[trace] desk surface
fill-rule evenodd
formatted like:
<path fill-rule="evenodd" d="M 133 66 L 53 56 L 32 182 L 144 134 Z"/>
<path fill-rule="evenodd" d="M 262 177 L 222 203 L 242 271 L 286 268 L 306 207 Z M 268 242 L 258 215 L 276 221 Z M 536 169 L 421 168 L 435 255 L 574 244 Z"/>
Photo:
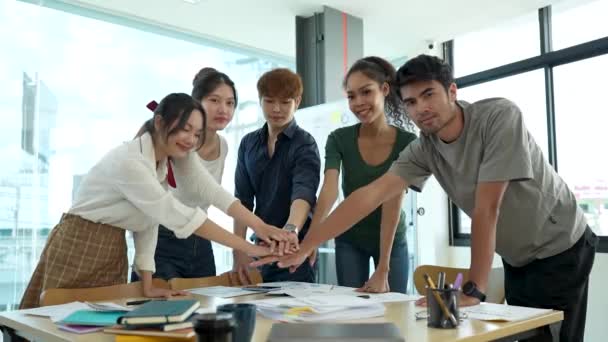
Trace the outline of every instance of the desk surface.
<path fill-rule="evenodd" d="M 415 313 L 426 309 L 415 306 L 414 302 L 399 302 L 397 303 L 386 303 L 386 312 L 384 317 L 349 321 L 354 323 L 375 322 L 393 322 L 400 330 L 406 341 L 487 341 L 509 336 L 561 321 L 564 314 L 560 311 L 555 311 L 527 320 L 515 322 L 488 322 L 465 319 L 457 329 L 440 329 L 428 328 L 425 320 L 415 320 Z M 16 312 L 0 312 L 0 325 L 8 326 L 24 337 L 42 341 L 114 341 L 114 335 L 98 333 L 79 335 L 60 330 L 47 318 L 30 316 Z M 225 299 L 200 296 L 193 296 L 201 301 L 201 307 L 214 307 L 221 304 L 245 301 L 264 297 L 260 295 L 256 295 Z M 273 321 L 265 318 L 258 314 L 252 342 L 265 342 L 270 331 Z M 125 303 L 125 299 L 116 303 Z"/>

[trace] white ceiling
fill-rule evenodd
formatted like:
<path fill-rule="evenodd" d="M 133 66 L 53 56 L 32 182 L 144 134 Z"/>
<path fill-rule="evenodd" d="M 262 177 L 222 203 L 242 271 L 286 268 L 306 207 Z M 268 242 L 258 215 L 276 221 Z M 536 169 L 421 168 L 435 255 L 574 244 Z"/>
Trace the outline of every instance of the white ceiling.
<path fill-rule="evenodd" d="M 194 34 L 210 39 L 242 47 L 257 49 L 276 56 L 293 58 L 295 54 L 295 15 L 308 16 L 321 11 L 323 4 L 364 19 L 364 55 L 379 55 L 390 59 L 424 52 L 429 40 L 441 42 L 470 31 L 493 25 L 517 16 L 532 12 L 539 8 L 562 0 L 394 0 L 361 1 L 357 0 L 202 0 L 196 5 L 180 0 L 64 0 L 66 2 L 140 20 Z"/>

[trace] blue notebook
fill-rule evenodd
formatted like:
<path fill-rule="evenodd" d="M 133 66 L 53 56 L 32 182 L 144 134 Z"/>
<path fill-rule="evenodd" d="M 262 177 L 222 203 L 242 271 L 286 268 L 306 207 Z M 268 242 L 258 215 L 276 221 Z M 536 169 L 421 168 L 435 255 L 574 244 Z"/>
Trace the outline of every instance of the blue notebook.
<path fill-rule="evenodd" d="M 123 311 L 105 311 L 83 310 L 79 310 L 74 312 L 58 323 L 71 325 L 94 326 L 111 326 L 116 324 L 118 318 L 124 315 L 126 313 Z"/>
<path fill-rule="evenodd" d="M 121 316 L 118 321 L 121 324 L 131 325 L 144 324 L 151 324 L 172 323 L 183 322 L 188 318 L 199 308 L 200 304 L 198 300 L 170 300 L 166 301 L 151 301 L 144 304 L 136 309 Z"/>

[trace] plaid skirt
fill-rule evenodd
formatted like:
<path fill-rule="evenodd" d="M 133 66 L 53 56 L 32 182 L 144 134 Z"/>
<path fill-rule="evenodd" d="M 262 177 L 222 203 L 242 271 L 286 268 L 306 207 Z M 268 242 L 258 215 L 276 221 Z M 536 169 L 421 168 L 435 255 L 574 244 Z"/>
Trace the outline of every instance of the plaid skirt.
<path fill-rule="evenodd" d="M 125 230 L 109 225 L 92 222 L 72 214 L 64 214 L 59 223 L 52 231 L 41 254 L 39 262 L 26 289 L 20 304 L 20 309 L 32 308 L 40 306 L 39 302 L 40 296 L 44 290 L 51 288 L 84 288 L 115 285 L 127 282 L 128 262 Z"/>

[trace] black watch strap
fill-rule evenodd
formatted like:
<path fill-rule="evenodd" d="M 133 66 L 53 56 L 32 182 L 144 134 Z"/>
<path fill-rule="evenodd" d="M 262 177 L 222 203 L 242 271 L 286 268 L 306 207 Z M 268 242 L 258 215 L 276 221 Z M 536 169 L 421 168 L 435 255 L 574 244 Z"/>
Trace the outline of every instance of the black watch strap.
<path fill-rule="evenodd" d="M 486 298 L 486 295 L 478 289 L 477 284 L 471 281 L 468 281 L 463 285 L 462 290 L 465 295 L 479 299 L 481 302 L 485 302 Z"/>

